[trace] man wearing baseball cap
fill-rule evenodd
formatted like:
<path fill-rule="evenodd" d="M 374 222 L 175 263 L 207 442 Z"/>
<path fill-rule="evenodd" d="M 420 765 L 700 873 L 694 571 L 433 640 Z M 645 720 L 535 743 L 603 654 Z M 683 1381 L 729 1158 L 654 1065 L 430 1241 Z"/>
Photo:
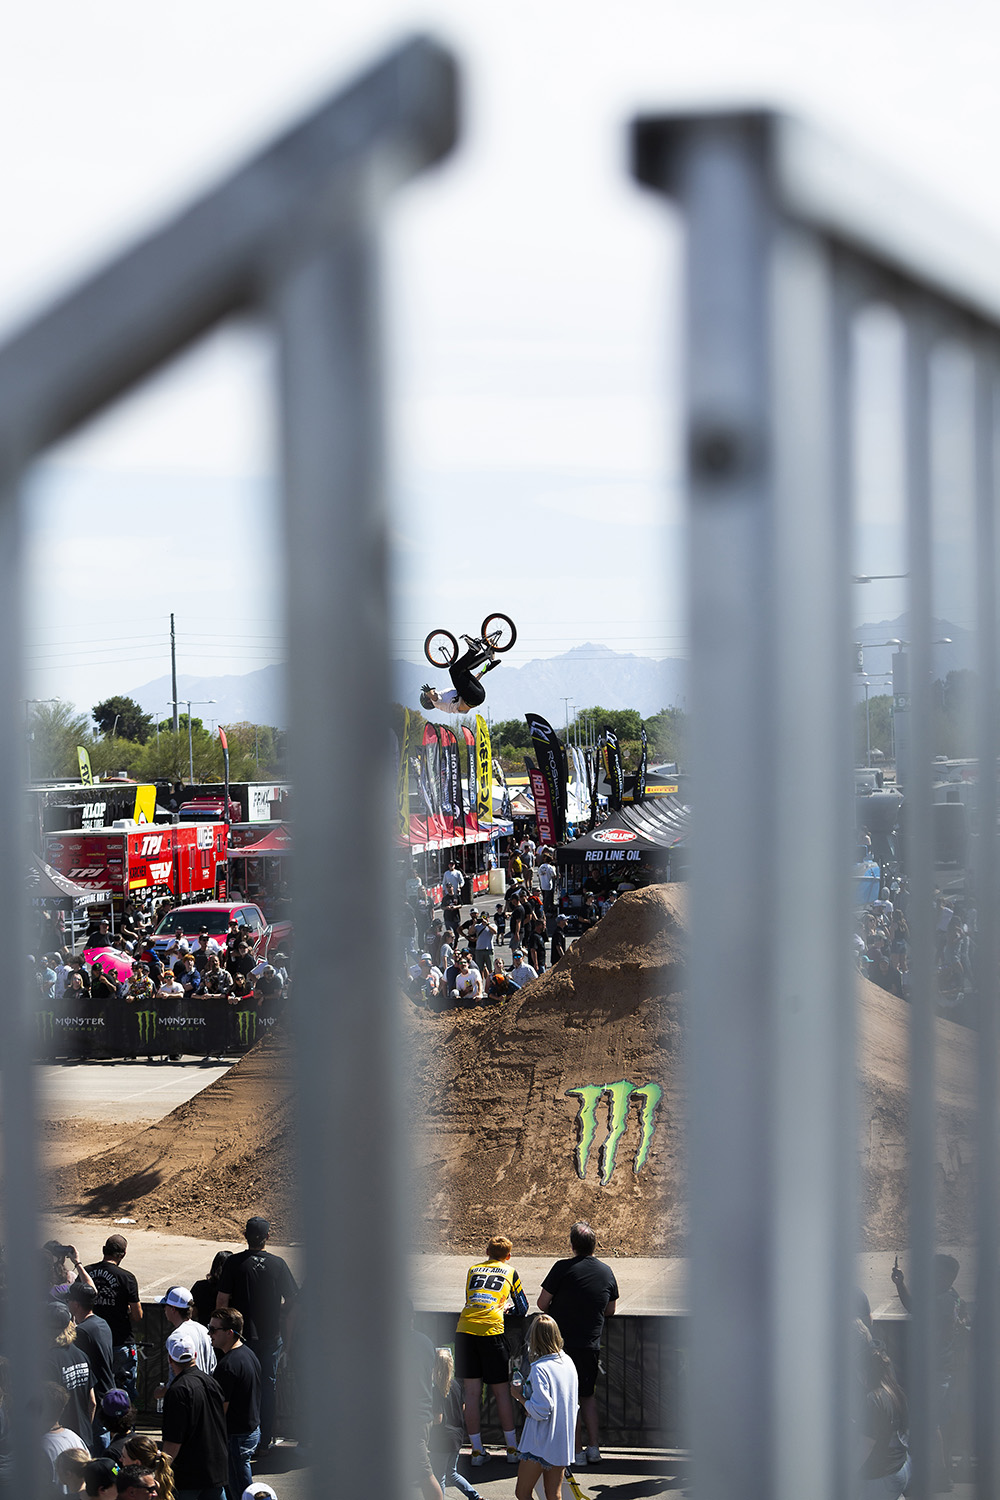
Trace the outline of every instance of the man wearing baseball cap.
<path fill-rule="evenodd" d="M 160 1300 L 165 1309 L 165 1318 L 170 1328 L 178 1331 L 183 1330 L 193 1343 L 196 1352 L 195 1356 L 197 1367 L 209 1376 L 215 1371 L 216 1355 L 206 1327 L 193 1319 L 194 1305 L 192 1294 L 188 1288 L 178 1285 L 170 1288 Z"/>
<path fill-rule="evenodd" d="M 264 1217 L 254 1216 L 247 1221 L 245 1231 L 248 1249 L 230 1256 L 220 1273 L 216 1307 L 222 1309 L 231 1306 L 238 1308 L 244 1316 L 244 1340 L 260 1362 L 262 1374 L 259 1453 L 266 1452 L 273 1442 L 274 1413 L 278 1363 L 282 1347 L 285 1323 L 298 1294 L 298 1289 L 287 1263 L 280 1257 L 266 1251 L 265 1246 L 270 1234 L 270 1224 Z"/>
<path fill-rule="evenodd" d="M 216 1381 L 196 1366 L 196 1342 L 190 1331 L 192 1325 L 187 1322 L 169 1336 L 166 1343 L 171 1379 L 164 1396 L 162 1439 L 162 1449 L 171 1458 L 178 1500 L 224 1500 L 224 1486 L 228 1473 L 228 1447 L 223 1393 Z"/>
<path fill-rule="evenodd" d="M 103 1260 L 86 1267 L 99 1294 L 93 1310 L 108 1323 L 112 1333 L 114 1375 L 119 1387 L 127 1390 L 133 1401 L 137 1403 L 137 1356 L 134 1328 L 142 1323 L 142 1306 L 135 1276 L 120 1266 L 127 1252 L 127 1240 L 123 1235 L 116 1233 L 109 1236 L 102 1249 Z"/>

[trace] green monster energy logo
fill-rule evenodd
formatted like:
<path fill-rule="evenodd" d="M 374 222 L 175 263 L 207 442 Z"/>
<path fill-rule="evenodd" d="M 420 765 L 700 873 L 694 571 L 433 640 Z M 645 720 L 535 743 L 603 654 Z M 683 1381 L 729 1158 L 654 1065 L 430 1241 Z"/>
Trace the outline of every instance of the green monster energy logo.
<path fill-rule="evenodd" d="M 37 1012 L 37 1019 L 40 1036 L 40 1040 L 45 1041 L 49 1041 L 54 1039 L 54 1026 L 55 1012 Z"/>
<path fill-rule="evenodd" d="M 597 1132 L 597 1111 L 602 1095 L 608 1094 L 608 1133 L 599 1150 L 599 1180 L 602 1187 L 609 1183 L 615 1167 L 617 1150 L 626 1130 L 631 1100 L 640 1100 L 641 1141 L 633 1162 L 633 1172 L 637 1175 L 648 1160 L 655 1124 L 655 1113 L 664 1093 L 660 1084 L 650 1083 L 638 1088 L 625 1079 L 609 1085 L 584 1085 L 566 1090 L 567 1095 L 578 1097 L 581 1101 L 576 1123 L 578 1127 L 578 1140 L 575 1152 L 575 1164 L 579 1178 L 585 1179 L 590 1154 Z"/>
<path fill-rule="evenodd" d="M 135 1012 L 139 1033 L 140 1040 L 143 1045 L 150 1045 L 156 1036 L 157 1026 L 157 1012 L 153 1010 L 144 1010 Z"/>
<path fill-rule="evenodd" d="M 252 1010 L 238 1010 L 236 1014 L 238 1023 L 238 1031 L 240 1046 L 250 1046 L 255 1039 L 257 1018 L 256 1012 Z"/>

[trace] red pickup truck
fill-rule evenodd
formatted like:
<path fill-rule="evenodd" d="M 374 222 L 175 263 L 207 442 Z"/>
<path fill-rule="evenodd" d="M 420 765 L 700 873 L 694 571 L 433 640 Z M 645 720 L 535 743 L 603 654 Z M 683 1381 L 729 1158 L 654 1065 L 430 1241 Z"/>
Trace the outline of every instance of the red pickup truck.
<path fill-rule="evenodd" d="M 264 958 L 281 947 L 290 936 L 291 923 L 269 925 L 260 909 L 254 903 L 216 901 L 177 906 L 164 917 L 144 947 L 142 958 L 148 960 L 155 953 L 162 961 L 164 953 L 178 926 L 194 950 L 198 937 L 203 929 L 224 949 L 230 922 L 235 921 L 245 932 L 251 950 L 257 958 Z"/>

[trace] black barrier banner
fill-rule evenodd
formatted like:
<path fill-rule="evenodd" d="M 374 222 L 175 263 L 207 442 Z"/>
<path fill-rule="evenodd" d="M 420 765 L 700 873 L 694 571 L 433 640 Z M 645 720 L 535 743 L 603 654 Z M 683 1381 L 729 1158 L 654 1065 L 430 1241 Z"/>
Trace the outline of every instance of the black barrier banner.
<path fill-rule="evenodd" d="M 36 1012 L 36 1039 L 40 1057 L 91 1057 L 108 1058 L 178 1054 L 199 1056 L 244 1053 L 273 1028 L 279 1013 L 273 1007 L 231 1006 L 224 1000 L 163 1002 L 158 1006 L 140 1008 L 114 998 L 104 1005 L 55 1002 L 51 1008 Z"/>
<path fill-rule="evenodd" d="M 618 737 L 612 729 L 606 728 L 603 733 L 607 775 L 610 787 L 610 805 L 613 811 L 621 810 L 623 798 L 623 776 Z"/>
<path fill-rule="evenodd" d="M 565 840 L 566 832 L 567 775 L 565 749 L 549 722 L 538 714 L 528 712 L 525 716 L 536 754 L 539 768 L 545 779 L 554 823 L 554 836 L 557 842 Z"/>
<path fill-rule="evenodd" d="M 647 770 L 648 742 L 645 728 L 643 724 L 640 731 L 641 741 L 641 753 L 639 766 L 635 780 L 633 792 L 633 801 L 637 804 L 642 803 L 645 797 Z"/>

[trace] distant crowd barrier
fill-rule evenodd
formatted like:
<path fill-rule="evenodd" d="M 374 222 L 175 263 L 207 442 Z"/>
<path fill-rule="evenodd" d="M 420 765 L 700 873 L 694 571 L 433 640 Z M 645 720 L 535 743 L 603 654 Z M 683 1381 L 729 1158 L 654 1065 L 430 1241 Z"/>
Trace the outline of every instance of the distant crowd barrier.
<path fill-rule="evenodd" d="M 202 1001 L 159 1001 L 142 1007 L 117 998 L 101 1002 L 56 1001 L 36 1013 L 36 1053 L 39 1060 L 51 1061 L 57 1058 L 107 1058 L 179 1054 L 204 1055 L 244 1053 L 273 1028 L 282 1008 L 280 1003 L 232 1006 L 224 999 L 213 998 Z"/>

